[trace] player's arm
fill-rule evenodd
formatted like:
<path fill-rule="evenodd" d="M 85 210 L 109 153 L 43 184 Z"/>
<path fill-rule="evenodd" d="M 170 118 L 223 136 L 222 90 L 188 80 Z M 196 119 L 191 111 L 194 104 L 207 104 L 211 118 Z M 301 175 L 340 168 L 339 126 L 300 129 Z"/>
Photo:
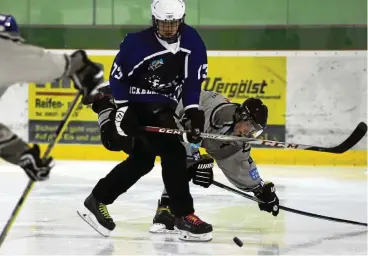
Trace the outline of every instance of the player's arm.
<path fill-rule="evenodd" d="M 264 182 L 260 176 L 256 164 L 250 155 L 250 147 L 245 146 L 243 149 L 238 151 L 234 154 L 224 159 L 216 160 L 219 167 L 227 178 L 233 185 L 242 190 L 248 192 L 253 192 L 255 196 L 265 202 L 264 204 L 259 204 L 260 210 L 266 211 L 271 213 L 276 217 L 279 211 L 278 207 L 279 203 L 274 184 L 271 182 Z"/>
<path fill-rule="evenodd" d="M 191 132 L 184 136 L 184 142 L 199 143 L 201 142 L 201 138 L 199 137 L 199 133 L 203 132 L 204 126 L 204 113 L 198 110 L 202 83 L 207 75 L 207 68 L 208 68 L 206 47 L 201 39 L 198 34 L 198 38 L 196 38 L 196 43 L 193 43 L 194 47 L 192 47 L 191 52 L 188 57 L 185 73 L 185 82 L 182 89 L 182 101 L 186 117 L 191 121 Z"/>
<path fill-rule="evenodd" d="M 234 120 L 233 119 L 234 112 L 234 108 L 230 108 L 227 106 L 231 105 L 235 105 L 235 103 L 232 103 L 226 99 L 221 95 L 219 95 L 215 98 L 211 98 L 211 101 L 219 101 L 215 104 L 215 107 L 213 108 L 211 113 L 208 118 L 209 120 L 209 126 L 214 129 L 220 129 L 227 125 L 231 125 Z"/>
<path fill-rule="evenodd" d="M 2 87 L 11 85 L 20 82 L 28 82 L 43 83 L 50 82 L 63 77 L 68 77 L 74 80 L 74 74 L 83 86 L 85 96 L 90 94 L 93 90 L 103 79 L 103 72 L 101 68 L 89 60 L 85 52 L 80 50 L 75 52 L 71 55 L 53 53 L 42 48 L 13 41 L 0 36 L 0 86 Z"/>
<path fill-rule="evenodd" d="M 44 49 L 26 44 L 23 44 L 18 42 L 14 42 L 9 39 L 0 38 L 0 83 L 3 86 L 10 85 L 19 82 L 27 82 L 44 83 L 52 81 L 62 76 L 67 68 L 68 61 L 66 55 L 62 54 L 56 54 L 48 52 Z"/>
<path fill-rule="evenodd" d="M 258 189 L 262 186 L 263 181 L 259 174 L 256 164 L 253 160 L 250 155 L 250 148 L 245 146 L 245 149 L 240 150 L 233 154 L 225 158 L 217 160 L 218 165 L 225 175 L 233 185 L 242 190 L 247 192 L 254 191 Z M 225 146 L 223 150 L 227 150 Z M 230 145 L 226 147 L 232 147 Z"/>
<path fill-rule="evenodd" d="M 17 165 L 24 169 L 29 178 L 35 181 L 40 181 L 48 179 L 49 173 L 53 166 L 53 160 L 50 156 L 46 161 L 42 161 L 39 147 L 36 143 L 33 147 L 28 146 L 28 144 L 10 130 L 9 128 L 2 124 L 0 124 L 0 157 L 4 160 L 15 165 Z"/>
<path fill-rule="evenodd" d="M 92 110 L 98 114 L 98 121 L 100 129 L 101 142 L 106 149 L 112 151 L 123 151 L 129 154 L 132 148 L 132 144 L 133 140 L 131 136 L 127 136 L 126 131 L 123 131 L 121 127 L 128 123 L 126 112 L 127 112 L 129 103 L 129 86 L 126 82 L 126 74 L 128 74 L 129 64 L 129 51 L 131 43 L 128 35 L 120 45 L 120 49 L 114 60 L 110 70 L 109 81 L 103 83 L 98 86 L 98 91 L 94 96 L 84 99 L 83 104 L 88 104 L 92 103 Z"/>
<path fill-rule="evenodd" d="M 115 121 L 116 125 L 121 128 L 120 135 L 124 136 L 131 135 L 136 135 L 139 131 L 138 122 L 136 116 L 133 112 L 132 108 L 129 108 L 129 92 L 130 88 L 128 75 L 133 69 L 136 64 L 132 59 L 131 56 L 134 49 L 134 35 L 130 35 L 128 34 L 120 45 L 120 49 L 114 60 L 111 69 L 109 80 L 110 85 L 112 90 L 112 94 L 118 107 L 116 114 Z"/>
<path fill-rule="evenodd" d="M 131 152 L 133 144 L 133 138 L 124 134 L 120 135 L 119 132 L 121 129 L 119 125 L 116 125 L 115 120 L 117 109 L 117 107 L 112 96 L 111 88 L 108 81 L 100 85 L 99 84 L 98 92 L 94 98 L 90 98 L 90 102 L 84 102 L 84 104 L 88 104 L 92 103 L 92 110 L 98 114 L 98 125 L 99 123 L 101 141 L 103 145 L 107 150 L 114 151 L 123 151 L 128 154 Z"/>

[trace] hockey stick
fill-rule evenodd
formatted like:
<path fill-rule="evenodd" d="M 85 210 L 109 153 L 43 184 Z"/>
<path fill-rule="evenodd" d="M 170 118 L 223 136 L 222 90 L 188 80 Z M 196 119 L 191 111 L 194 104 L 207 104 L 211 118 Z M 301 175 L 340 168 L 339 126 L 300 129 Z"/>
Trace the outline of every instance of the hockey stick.
<path fill-rule="evenodd" d="M 307 150 L 332 153 L 339 154 L 343 153 L 350 149 L 360 141 L 364 137 L 367 132 L 367 126 L 364 122 L 360 122 L 358 125 L 349 137 L 339 145 L 332 147 L 325 147 L 283 142 L 242 137 L 226 135 L 203 133 L 202 132 L 200 136 L 204 139 L 210 139 L 224 141 L 244 142 L 245 143 L 257 145 L 262 145 L 274 147 L 296 149 Z M 177 129 L 163 128 L 158 127 L 146 126 L 143 130 L 150 132 L 155 132 L 176 135 L 183 135 L 186 131 L 181 131 Z"/>
<path fill-rule="evenodd" d="M 81 89 L 76 95 L 67 112 L 62 120 L 59 124 L 55 132 L 55 136 L 53 140 L 49 143 L 47 148 L 44 154 L 42 159 L 45 161 L 48 157 L 58 140 L 59 141 L 60 137 L 63 133 L 70 119 L 71 114 L 73 113 L 76 108 L 78 100 L 82 93 Z M 12 225 L 20 211 L 23 205 L 34 185 L 35 181 L 29 179 L 29 181 L 21 196 L 16 205 L 10 217 L 2 231 L 0 238 L 0 248 L 3 243 Z M 74 80 L 77 81 L 79 80 Z"/>
<path fill-rule="evenodd" d="M 327 220 L 330 221 L 343 223 L 367 227 L 367 223 L 358 222 L 349 220 L 342 219 L 320 215 L 312 213 L 302 211 L 280 205 L 279 204 L 279 209 L 297 214 L 302 215 L 309 217 Z M 216 181 L 212 181 L 214 182 L 212 184 L 216 186 L 234 193 L 259 203 L 263 203 L 262 201 L 257 198 L 240 191 L 236 189 L 234 189 Z"/>

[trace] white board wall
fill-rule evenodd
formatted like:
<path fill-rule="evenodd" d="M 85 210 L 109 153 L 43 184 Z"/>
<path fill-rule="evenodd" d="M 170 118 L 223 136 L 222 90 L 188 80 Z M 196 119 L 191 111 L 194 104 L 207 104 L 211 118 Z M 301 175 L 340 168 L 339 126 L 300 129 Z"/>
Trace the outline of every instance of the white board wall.
<path fill-rule="evenodd" d="M 222 54 L 249 56 L 287 56 L 287 99 L 286 122 L 286 142 L 295 142 L 307 144 L 326 145 L 333 145 L 338 143 L 348 136 L 360 121 L 367 122 L 367 53 L 362 51 L 356 52 L 316 52 L 301 52 L 209 52 L 210 55 L 224 55 Z M 7 89 L 0 99 L 0 117 L 1 123 L 5 124 L 21 137 L 27 141 L 28 137 L 28 84 L 16 84 Z M 354 148 L 357 149 L 367 149 L 367 136 Z M 88 51 L 89 54 L 104 54 L 99 51 Z"/>

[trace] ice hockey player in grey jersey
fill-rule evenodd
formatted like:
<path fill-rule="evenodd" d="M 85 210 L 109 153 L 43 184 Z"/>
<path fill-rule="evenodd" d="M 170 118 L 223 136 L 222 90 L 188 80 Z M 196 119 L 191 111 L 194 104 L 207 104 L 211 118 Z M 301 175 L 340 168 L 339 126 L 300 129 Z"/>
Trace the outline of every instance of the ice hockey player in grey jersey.
<path fill-rule="evenodd" d="M 74 52 L 71 56 L 64 54 L 58 54 L 49 52 L 42 48 L 25 43 L 18 31 L 18 26 L 13 15 L 0 14 L 0 87 L 8 87 L 14 83 L 23 82 L 28 82 L 43 83 L 50 82 L 63 77 L 70 77 L 73 81 L 73 74 L 77 77 L 82 85 L 84 90 L 85 95 L 89 94 L 96 86 L 102 82 L 103 78 L 103 70 L 88 59 L 86 53 L 81 50 Z"/>
<path fill-rule="evenodd" d="M 218 165 L 230 182 L 243 191 L 252 192 L 267 204 L 259 204 L 260 210 L 269 212 L 276 216 L 278 215 L 278 207 L 279 201 L 276 195 L 274 184 L 270 182 L 264 182 L 261 178 L 258 172 L 257 167 L 250 155 L 251 148 L 249 144 L 237 143 L 227 144 L 220 141 L 210 140 L 204 139 L 201 146 L 205 148 L 209 155 L 199 155 L 198 148 L 193 148 L 190 144 L 186 144 L 188 158 L 187 160 L 188 180 L 192 179 L 194 184 L 208 188 L 213 180 L 213 169 L 215 159 Z M 217 93 L 209 91 L 202 91 L 200 97 L 200 108 L 205 114 L 205 132 L 210 133 L 244 136 L 259 136 L 267 124 L 268 111 L 267 107 L 258 99 L 251 98 L 246 100 L 243 104 L 238 104 L 232 103 L 221 95 Z M 132 145 L 134 142 L 132 138 L 119 135 L 120 126 L 115 119 L 117 109 L 111 96 L 111 90 L 107 83 L 101 85 L 98 96 L 93 101 L 92 108 L 98 115 L 98 121 L 100 126 L 101 140 L 105 148 L 111 151 L 123 151 L 128 154 L 131 152 Z M 174 217 L 170 209 L 170 201 L 164 189 L 150 232 L 155 233 L 169 233 L 174 232 Z M 180 123 L 185 123 L 185 117 L 182 105 L 180 102 L 176 110 L 176 114 Z"/>
<path fill-rule="evenodd" d="M 241 190 L 248 192 L 252 192 L 260 199 L 267 203 L 259 205 L 260 210 L 269 212 L 277 217 L 279 211 L 278 207 L 279 201 L 275 192 L 275 185 L 271 182 L 265 182 L 261 179 L 256 165 L 250 155 L 251 149 L 250 144 L 240 143 L 225 143 L 222 141 L 204 139 L 202 143 L 201 147 L 205 148 L 208 154 L 200 156 L 198 149 L 188 144 L 186 145 L 188 158 L 188 171 L 189 179 L 192 179 L 194 184 L 207 188 L 211 185 L 214 176 L 213 173 L 214 160 L 227 178 L 232 184 Z M 205 113 L 205 133 L 258 137 L 267 126 L 268 110 L 260 99 L 250 98 L 245 100 L 243 104 L 239 104 L 233 103 L 220 94 L 210 91 L 202 91 L 200 99 L 200 107 Z M 160 199 L 150 232 L 155 233 L 159 233 L 176 232 L 174 228 L 173 216 L 170 209 L 170 200 L 164 189 Z M 190 125 L 186 120 L 185 115 L 180 104 L 175 111 L 185 131 Z"/>
<path fill-rule="evenodd" d="M 3 95 L 7 88 L 15 83 L 22 82 L 29 82 L 44 83 L 52 81 L 62 77 L 68 77 L 73 80 L 75 76 L 86 87 L 76 89 L 82 89 L 85 97 L 89 96 L 97 85 L 101 83 L 103 76 L 102 70 L 88 59 L 84 51 L 77 51 L 70 56 L 63 54 L 56 54 L 48 52 L 44 49 L 29 44 L 25 44 L 18 31 L 18 26 L 13 16 L 11 15 L 0 14 L 0 96 Z M 18 165 L 24 169 L 29 178 L 35 181 L 41 181 L 47 179 L 53 164 L 51 157 L 42 162 L 38 145 L 30 147 L 7 127 L 0 123 L 0 157 L 9 162 Z"/>

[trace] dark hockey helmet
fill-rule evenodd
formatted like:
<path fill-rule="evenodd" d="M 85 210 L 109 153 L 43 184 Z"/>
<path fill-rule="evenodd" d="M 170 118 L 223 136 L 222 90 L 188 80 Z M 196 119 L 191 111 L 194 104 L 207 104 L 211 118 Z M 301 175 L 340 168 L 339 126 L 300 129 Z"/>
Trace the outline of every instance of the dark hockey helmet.
<path fill-rule="evenodd" d="M 24 40 L 20 35 L 18 30 L 18 26 L 16 21 L 14 17 L 12 15 L 4 14 L 0 14 L 0 34 L 14 41 L 19 41 L 23 42 Z"/>
<path fill-rule="evenodd" d="M 267 106 L 263 104 L 261 100 L 257 98 L 249 98 L 243 102 L 235 111 L 234 118 L 234 122 L 244 121 L 248 121 L 252 125 L 252 129 L 251 133 L 253 137 L 259 136 L 267 126 L 268 114 L 268 110 Z"/>
<path fill-rule="evenodd" d="M 11 15 L 0 14 L 0 32 L 17 33 L 18 33 L 18 26 L 16 21 L 14 17 Z"/>
<path fill-rule="evenodd" d="M 156 36 L 161 39 L 169 43 L 173 43 L 177 41 L 180 35 L 181 27 L 184 22 L 185 14 L 185 4 L 183 0 L 153 0 L 151 5 L 152 19 L 152 23 Z"/>

